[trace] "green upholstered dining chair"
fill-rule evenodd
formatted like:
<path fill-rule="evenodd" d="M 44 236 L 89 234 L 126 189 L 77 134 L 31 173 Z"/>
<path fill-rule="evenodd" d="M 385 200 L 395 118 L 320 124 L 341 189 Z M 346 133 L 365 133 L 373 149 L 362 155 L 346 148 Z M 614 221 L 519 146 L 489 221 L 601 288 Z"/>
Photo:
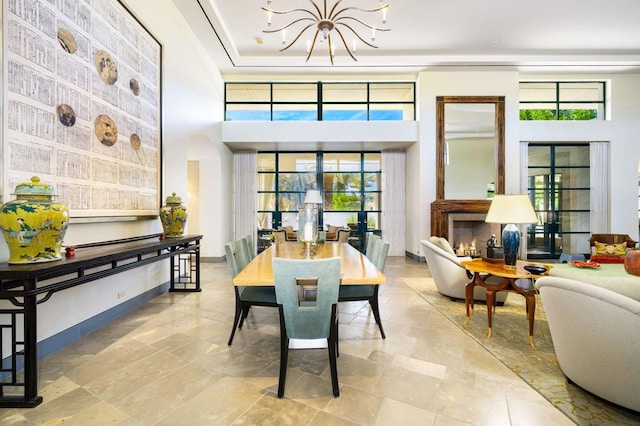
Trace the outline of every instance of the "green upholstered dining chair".
<path fill-rule="evenodd" d="M 245 253 L 250 262 L 255 256 L 256 252 L 255 248 L 253 244 L 253 239 L 251 235 L 248 235 L 242 238 L 242 239 L 246 253 Z"/>
<path fill-rule="evenodd" d="M 279 399 L 284 396 L 289 345 L 289 339 L 326 339 L 327 341 L 333 391 L 334 396 L 339 396 L 339 387 L 337 373 L 338 339 L 338 295 L 340 283 L 340 269 L 341 261 L 339 257 L 313 260 L 304 260 L 277 258 L 272 260 L 277 302 L 279 307 L 280 317 L 281 353 L 278 392 Z M 306 288 L 310 280 L 317 280 L 317 287 L 315 293 L 315 300 L 307 300 L 305 289 L 301 288 L 300 281 L 304 282 Z"/>
<path fill-rule="evenodd" d="M 386 337 L 381 321 L 378 298 L 379 285 L 341 285 L 339 293 L 339 302 L 358 301 L 368 301 L 383 339 L 387 338 Z M 372 263 L 383 273 L 389 248 L 389 243 L 381 238 L 377 238 L 372 244 L 371 250 L 371 257 L 367 256 Z"/>
<path fill-rule="evenodd" d="M 373 233 L 368 236 L 365 254 L 368 259 L 373 262 L 378 253 L 374 253 L 374 247 L 377 240 L 381 239 L 380 235 L 374 234 Z"/>
<path fill-rule="evenodd" d="M 234 286 L 235 298 L 235 310 L 233 326 L 228 342 L 229 347 L 232 344 L 236 329 L 241 329 L 244 322 L 249 312 L 251 306 L 268 306 L 277 307 L 274 287 L 266 286 Z M 233 279 L 250 261 L 247 253 L 245 240 L 241 239 L 229 243 L 225 245 L 225 249 L 226 259 Z"/>

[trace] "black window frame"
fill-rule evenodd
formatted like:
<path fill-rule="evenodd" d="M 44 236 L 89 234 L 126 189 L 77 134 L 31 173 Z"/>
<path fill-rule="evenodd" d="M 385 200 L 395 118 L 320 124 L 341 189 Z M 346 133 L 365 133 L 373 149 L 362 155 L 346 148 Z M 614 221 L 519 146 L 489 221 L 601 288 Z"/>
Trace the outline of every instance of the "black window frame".
<path fill-rule="evenodd" d="M 519 81 L 519 85 L 524 84 L 534 84 L 547 85 L 551 84 L 555 85 L 555 99 L 530 101 L 519 100 L 519 112 L 529 109 L 521 107 L 528 104 L 543 105 L 548 104 L 555 114 L 555 119 L 550 121 L 582 121 L 580 120 L 568 120 L 561 118 L 561 112 L 566 108 L 561 108 L 561 105 L 568 104 L 581 104 L 590 105 L 597 104 L 602 106 L 602 117 L 598 116 L 595 120 L 600 121 L 607 121 L 607 90 L 608 88 L 607 81 L 601 80 L 575 81 L 577 80 L 565 81 L 550 81 L 528 80 Z M 560 99 L 561 85 L 580 84 L 595 83 L 602 85 L 602 100 L 583 100 L 577 101 L 573 100 L 569 101 Z M 548 121 L 546 120 L 535 120 L 523 119 L 521 113 L 519 113 L 519 121 Z"/>
<path fill-rule="evenodd" d="M 403 81 L 384 81 L 362 82 L 358 81 L 332 82 L 290 82 L 286 81 L 278 82 L 250 82 L 236 81 L 234 82 L 225 82 L 224 99 L 224 120 L 228 122 L 228 105 L 260 105 L 269 107 L 269 121 L 284 121 L 282 120 L 274 120 L 274 106 L 285 105 L 310 105 L 316 107 L 316 120 L 294 120 L 297 121 L 324 121 L 325 105 L 362 105 L 366 106 L 366 121 L 382 121 L 380 120 L 371 120 L 371 105 L 410 105 L 413 111 L 412 120 L 389 120 L 392 121 L 416 121 L 416 86 L 415 82 Z M 324 102 L 323 97 L 323 87 L 326 85 L 354 85 L 361 84 L 366 85 L 366 101 L 355 100 L 353 101 L 338 101 Z M 312 84 L 316 86 L 316 101 L 274 101 L 274 86 L 283 85 L 309 85 Z M 232 85 L 269 85 L 269 101 L 228 101 L 227 88 Z M 398 100 L 382 101 L 371 101 L 371 89 L 378 85 L 410 85 L 412 90 L 412 97 L 411 101 Z M 344 120 L 347 121 L 357 121 L 355 120 Z M 257 121 L 266 121 L 264 120 L 254 120 Z"/>

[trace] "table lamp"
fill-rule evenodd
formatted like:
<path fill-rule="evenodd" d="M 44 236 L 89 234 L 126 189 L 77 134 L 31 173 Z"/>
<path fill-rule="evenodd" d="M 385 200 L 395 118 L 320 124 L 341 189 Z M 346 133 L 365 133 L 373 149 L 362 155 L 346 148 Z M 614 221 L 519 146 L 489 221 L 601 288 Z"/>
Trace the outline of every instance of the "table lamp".
<path fill-rule="evenodd" d="M 538 219 L 529 198 L 526 194 L 513 194 L 509 195 L 496 195 L 493 199 L 486 217 L 485 222 L 492 223 L 506 224 L 502 232 L 502 243 L 504 254 L 506 268 L 515 268 L 520 242 L 520 232 L 515 224 L 528 224 L 537 223 Z"/>

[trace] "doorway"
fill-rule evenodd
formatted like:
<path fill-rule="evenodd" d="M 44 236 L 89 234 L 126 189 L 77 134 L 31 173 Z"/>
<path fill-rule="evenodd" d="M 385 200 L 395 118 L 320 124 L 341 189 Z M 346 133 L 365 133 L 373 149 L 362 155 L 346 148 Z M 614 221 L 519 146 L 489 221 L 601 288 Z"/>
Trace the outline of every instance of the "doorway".
<path fill-rule="evenodd" d="M 528 226 L 527 257 L 531 259 L 557 259 L 563 253 L 579 253 L 590 235 L 590 153 L 589 144 L 575 144 L 533 143 L 528 146 L 528 193 L 539 220 L 537 224 Z"/>
<path fill-rule="evenodd" d="M 258 154 L 258 222 L 264 233 L 266 228 L 276 229 L 282 226 L 290 226 L 297 230 L 297 215 L 307 189 L 320 189 L 324 203 L 319 210 L 318 224 L 321 229 L 327 229 L 329 225 L 350 228 L 349 243 L 361 251 L 365 251 L 367 238 L 371 233 L 381 234 L 381 152 L 263 152 Z"/>

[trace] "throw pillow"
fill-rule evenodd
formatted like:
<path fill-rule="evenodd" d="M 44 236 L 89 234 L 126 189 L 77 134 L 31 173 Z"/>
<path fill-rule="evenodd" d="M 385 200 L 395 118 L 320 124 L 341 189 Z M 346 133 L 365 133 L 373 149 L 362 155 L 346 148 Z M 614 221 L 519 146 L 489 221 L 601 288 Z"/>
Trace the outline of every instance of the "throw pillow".
<path fill-rule="evenodd" d="M 595 248 L 595 255 L 620 256 L 624 256 L 626 253 L 627 246 L 626 242 L 621 243 L 617 244 L 613 244 L 601 243 L 596 241 L 594 242 Z"/>
<path fill-rule="evenodd" d="M 624 258 L 626 254 L 627 246 L 626 242 L 621 243 L 617 244 L 608 244 L 595 241 L 594 244 L 595 250 L 593 256 L 591 256 L 590 260 L 595 262 L 604 263 L 624 263 Z"/>
<path fill-rule="evenodd" d="M 624 256 L 618 256 L 598 255 L 594 255 L 590 257 L 590 261 L 600 263 L 620 263 L 620 264 L 624 263 Z"/>
<path fill-rule="evenodd" d="M 435 236 L 431 236 L 429 240 L 432 243 L 444 251 L 454 256 L 456 255 L 453 249 L 449 243 L 445 238 Z"/>

